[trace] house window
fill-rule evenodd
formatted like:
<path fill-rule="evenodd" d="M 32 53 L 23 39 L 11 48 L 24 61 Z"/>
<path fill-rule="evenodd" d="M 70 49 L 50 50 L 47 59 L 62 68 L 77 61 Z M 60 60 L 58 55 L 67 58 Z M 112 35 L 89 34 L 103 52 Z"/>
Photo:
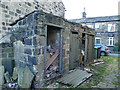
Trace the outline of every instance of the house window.
<path fill-rule="evenodd" d="M 115 24 L 108 24 L 108 32 L 114 32 L 115 30 Z"/>
<path fill-rule="evenodd" d="M 113 46 L 113 41 L 114 41 L 113 37 L 109 37 L 109 46 Z"/>
<path fill-rule="evenodd" d="M 95 38 L 95 44 L 101 44 L 101 39 L 99 38 Z"/>
<path fill-rule="evenodd" d="M 95 28 L 99 28 L 99 23 L 96 23 L 95 26 Z"/>

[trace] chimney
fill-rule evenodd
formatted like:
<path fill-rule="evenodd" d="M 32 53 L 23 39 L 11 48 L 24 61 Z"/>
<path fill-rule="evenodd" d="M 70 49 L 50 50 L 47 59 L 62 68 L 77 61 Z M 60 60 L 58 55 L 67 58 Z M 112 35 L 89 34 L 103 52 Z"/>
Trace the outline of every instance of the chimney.
<path fill-rule="evenodd" d="M 82 18 L 86 18 L 85 6 L 84 8 L 84 12 L 82 14 Z"/>

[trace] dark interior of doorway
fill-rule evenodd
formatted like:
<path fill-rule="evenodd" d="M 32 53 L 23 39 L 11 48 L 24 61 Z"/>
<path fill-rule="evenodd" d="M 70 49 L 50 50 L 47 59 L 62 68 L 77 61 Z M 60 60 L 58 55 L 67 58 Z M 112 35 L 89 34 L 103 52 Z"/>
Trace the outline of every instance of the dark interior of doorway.
<path fill-rule="evenodd" d="M 59 67 L 60 63 L 59 65 L 60 59 L 60 54 L 59 56 L 60 46 L 60 28 L 52 26 L 47 26 L 47 49 L 46 54 L 47 52 L 46 56 L 47 54 L 46 67 L 46 75 L 47 79 L 53 78 L 57 76 L 58 73 L 59 75 Z"/>
<path fill-rule="evenodd" d="M 82 33 L 82 47 L 81 51 L 82 49 L 81 54 L 81 61 L 82 59 L 81 64 L 84 65 L 85 53 L 85 33 Z"/>

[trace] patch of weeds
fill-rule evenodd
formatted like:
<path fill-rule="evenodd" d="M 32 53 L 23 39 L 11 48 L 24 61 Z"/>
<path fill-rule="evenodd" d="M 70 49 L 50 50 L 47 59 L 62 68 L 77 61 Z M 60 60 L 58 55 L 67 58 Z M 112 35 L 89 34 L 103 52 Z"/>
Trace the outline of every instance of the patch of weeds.
<path fill-rule="evenodd" d="M 97 66 L 101 74 L 104 74 L 106 69 L 108 65 L 104 64 L 105 65 L 99 65 Z"/>
<path fill-rule="evenodd" d="M 119 79 L 119 76 L 117 75 L 114 76 L 118 79 Z"/>
<path fill-rule="evenodd" d="M 71 85 L 69 88 L 73 88 Z"/>
<path fill-rule="evenodd" d="M 99 82 L 103 81 L 104 78 L 102 74 L 100 73 L 94 73 L 92 77 L 93 78 L 92 82 L 89 83 L 93 84 L 91 86 L 97 85 Z"/>
<path fill-rule="evenodd" d="M 80 90 L 84 89 L 82 90 L 89 90 L 89 87 L 85 86 L 80 86 L 76 87 L 79 88 Z"/>
<path fill-rule="evenodd" d="M 48 90 L 48 88 L 44 86 L 43 88 L 44 90 Z"/>
<path fill-rule="evenodd" d="M 115 58 L 117 63 L 118 61 L 119 63 L 120 56 L 119 58 L 117 57 L 110 57 L 102 56 L 101 59 L 102 59 L 108 63 L 112 63 L 115 62 Z"/>
<path fill-rule="evenodd" d="M 118 81 L 113 81 L 115 82 L 111 82 L 117 87 L 119 84 L 119 82 Z"/>

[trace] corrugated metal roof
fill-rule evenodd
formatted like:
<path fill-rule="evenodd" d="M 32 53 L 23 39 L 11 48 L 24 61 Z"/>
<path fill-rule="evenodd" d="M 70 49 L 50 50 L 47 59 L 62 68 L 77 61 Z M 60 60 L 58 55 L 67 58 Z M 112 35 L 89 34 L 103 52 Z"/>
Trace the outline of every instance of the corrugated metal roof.
<path fill-rule="evenodd" d="M 68 74 L 57 80 L 57 82 L 62 82 L 60 83 L 68 84 L 74 87 L 76 87 L 86 80 L 88 78 L 91 76 L 92 76 L 92 74 L 82 70 L 78 69 Z"/>

